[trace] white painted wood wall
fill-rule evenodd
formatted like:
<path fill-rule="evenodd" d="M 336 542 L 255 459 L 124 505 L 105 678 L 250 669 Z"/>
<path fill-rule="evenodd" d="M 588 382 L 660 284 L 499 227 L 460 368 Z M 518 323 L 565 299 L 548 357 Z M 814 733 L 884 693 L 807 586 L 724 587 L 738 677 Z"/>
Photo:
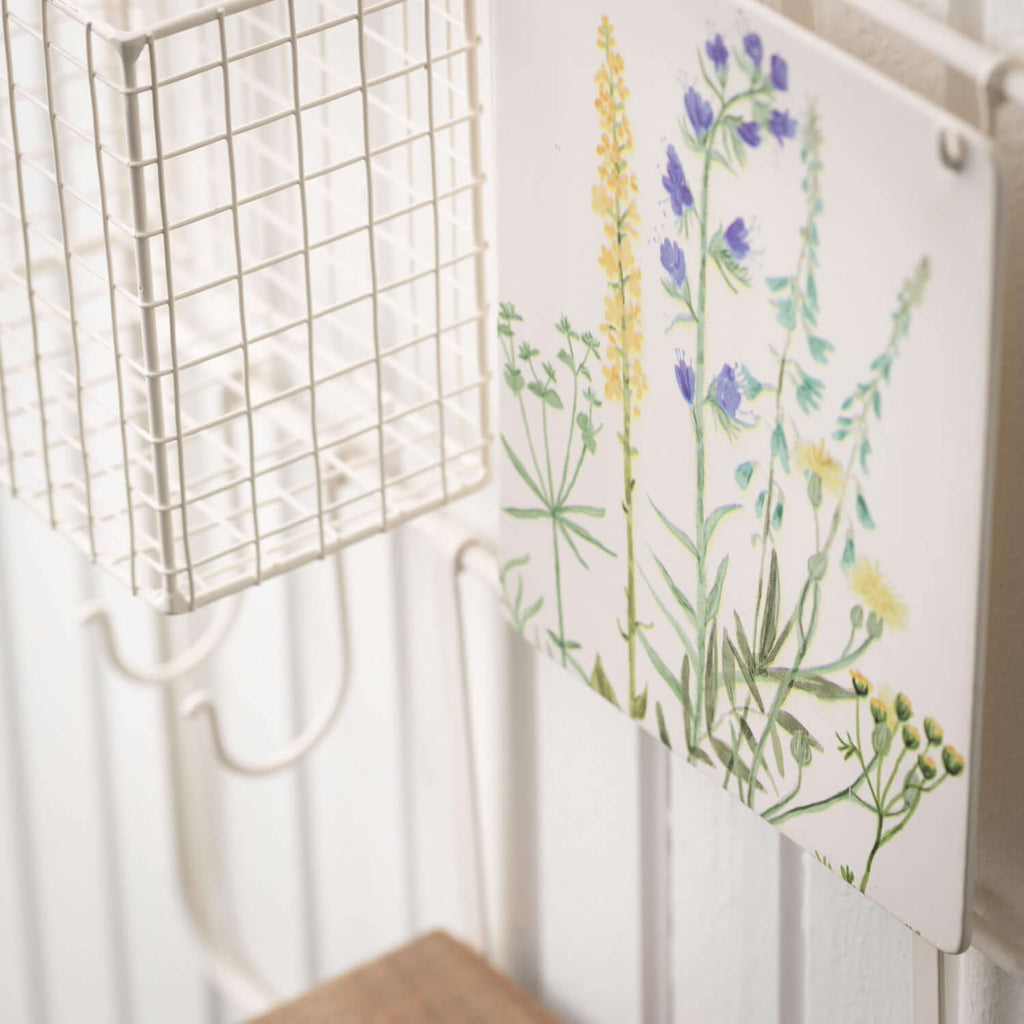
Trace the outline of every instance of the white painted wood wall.
<path fill-rule="evenodd" d="M 911 934 L 666 753 L 603 702 L 508 636 L 483 585 L 464 583 L 485 823 L 488 881 L 497 961 L 572 1023 L 699 1022 L 714 1024 L 936 1024 L 921 992 L 914 1007 Z M 161 697 L 126 683 L 107 669 L 93 640 L 75 625 L 76 608 L 94 594 L 111 600 L 128 653 L 143 661 L 154 656 L 154 622 L 19 506 L 0 499 L 0 1022 L 39 1024 L 215 1024 L 239 1017 L 205 982 L 178 896 Z M 466 932 L 464 871 L 455 842 L 456 806 L 445 681 L 454 668 L 446 566 L 414 528 L 359 545 L 345 556 L 353 591 L 353 687 L 344 719 L 303 769 L 272 780 L 246 781 L 215 772 L 228 893 L 253 960 L 288 994 L 433 926 Z M 1004 402 L 996 548 L 997 588 L 982 790 L 980 876 L 988 899 L 1014 906 L 1024 921 L 1024 802 L 1019 799 L 1024 729 L 1019 667 L 1024 661 L 1024 559 L 1015 512 L 1024 498 L 1024 414 L 1015 398 L 1024 383 L 1024 113 L 1004 117 L 1000 131 L 1007 158 L 1010 258 L 1003 386 Z M 251 593 L 230 639 L 205 675 L 226 708 L 230 740 L 256 756 L 290 736 L 339 668 L 330 565 L 317 565 Z M 846 12 L 838 0 L 793 0 L 789 12 L 923 91 L 940 97 L 946 78 L 937 63 Z M 1024 1020 L 1024 990 L 973 952 L 946 962 L 947 1024 L 1014 1024 Z M 999 45 L 1024 44 L 1024 3 L 1004 0 L 935 0 L 931 9 Z M 496 497 L 490 492 L 457 509 L 459 515 L 493 533 Z"/>

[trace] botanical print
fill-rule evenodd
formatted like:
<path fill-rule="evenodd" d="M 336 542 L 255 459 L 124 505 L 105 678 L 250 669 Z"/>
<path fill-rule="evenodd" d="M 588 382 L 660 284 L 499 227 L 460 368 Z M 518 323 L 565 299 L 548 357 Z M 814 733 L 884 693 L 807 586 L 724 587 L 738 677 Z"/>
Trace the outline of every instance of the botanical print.
<path fill-rule="evenodd" d="M 861 329 L 855 353 L 843 349 L 819 285 L 837 243 L 822 230 L 829 194 L 827 123 L 815 98 L 797 103 L 791 90 L 800 71 L 758 31 L 736 26 L 691 41 L 677 89 L 666 84 L 658 163 L 638 163 L 634 124 L 629 82 L 629 70 L 607 17 L 596 32 L 596 177 L 590 199 L 603 233 L 589 272 L 604 284 L 603 308 L 570 310 L 538 337 L 521 298 L 501 304 L 498 326 L 504 357 L 504 456 L 512 473 L 503 514 L 516 523 L 500 576 L 511 623 L 636 720 L 651 715 L 660 738 L 770 823 L 790 830 L 812 819 L 822 823 L 817 857 L 864 893 L 876 886 L 892 844 L 912 833 L 916 811 L 939 788 L 965 785 L 965 760 L 953 744 L 970 742 L 927 714 L 929 697 L 916 677 L 892 676 L 878 656 L 892 637 L 914 630 L 914 612 L 884 562 L 886 518 L 876 513 L 872 471 L 876 454 L 895 442 L 886 417 L 905 347 L 923 345 L 914 323 L 929 302 L 932 266 L 922 251 L 883 289 L 891 308 L 886 332 Z M 782 174 L 799 167 L 800 215 L 770 230 L 738 202 L 744 181 Z M 576 599 L 598 574 L 622 580 L 621 603 L 594 623 Z M 763 295 L 758 327 L 737 333 L 730 305 Z M 617 494 L 601 471 L 613 450 L 622 469 Z M 643 281 L 640 265 L 660 267 L 660 281 Z"/>

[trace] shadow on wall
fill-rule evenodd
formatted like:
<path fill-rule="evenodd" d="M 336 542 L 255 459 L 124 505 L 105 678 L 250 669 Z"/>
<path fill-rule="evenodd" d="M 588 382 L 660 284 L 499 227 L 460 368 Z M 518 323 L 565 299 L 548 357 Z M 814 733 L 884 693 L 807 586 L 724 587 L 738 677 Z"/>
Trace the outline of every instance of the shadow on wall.
<path fill-rule="evenodd" d="M 1020 677 L 1024 660 L 1024 533 L 1021 529 L 1021 509 L 1024 505 L 1024 408 L 1017 398 L 1024 384 L 1024 206 L 1024 112 L 1007 108 L 999 119 L 999 141 L 1004 170 L 1006 253 L 1001 364 L 997 379 L 999 408 L 992 543 L 992 557 L 980 789 L 976 907 L 997 924 L 996 910 L 1010 903 L 1024 919 L 1024 874 L 1019 853 L 1024 846 L 1024 802 L 1020 798 L 1019 781 L 1024 775 L 1024 686 Z"/>

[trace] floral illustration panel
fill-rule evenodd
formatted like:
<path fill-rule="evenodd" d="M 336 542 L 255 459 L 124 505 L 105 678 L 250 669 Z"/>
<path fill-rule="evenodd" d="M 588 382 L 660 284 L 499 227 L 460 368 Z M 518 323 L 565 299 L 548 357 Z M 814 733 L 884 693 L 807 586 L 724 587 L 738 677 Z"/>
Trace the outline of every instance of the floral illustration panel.
<path fill-rule="evenodd" d="M 966 943 L 981 633 L 998 185 L 992 152 L 983 138 L 775 15 L 729 2 L 521 1 L 495 10 L 501 382 L 502 586 L 511 623 L 570 672 L 839 875 L 944 950 Z M 955 169 L 939 157 L 942 130 L 964 134 L 968 160 Z"/>

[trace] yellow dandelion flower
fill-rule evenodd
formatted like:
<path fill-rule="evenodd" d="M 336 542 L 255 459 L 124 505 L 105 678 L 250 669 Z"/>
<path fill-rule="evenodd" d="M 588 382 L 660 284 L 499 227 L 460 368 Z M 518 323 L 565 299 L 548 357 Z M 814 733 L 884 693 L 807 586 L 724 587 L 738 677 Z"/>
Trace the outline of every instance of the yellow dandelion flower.
<path fill-rule="evenodd" d="M 862 558 L 856 562 L 850 576 L 850 587 L 854 594 L 876 615 L 892 628 L 906 628 L 908 612 L 907 606 L 893 590 L 886 579 L 877 562 Z"/>
<path fill-rule="evenodd" d="M 809 473 L 815 473 L 820 477 L 823 489 L 837 499 L 842 496 L 844 484 L 844 473 L 840 465 L 826 448 L 824 441 L 813 443 L 803 443 L 798 446 L 797 459 L 800 469 Z"/>

